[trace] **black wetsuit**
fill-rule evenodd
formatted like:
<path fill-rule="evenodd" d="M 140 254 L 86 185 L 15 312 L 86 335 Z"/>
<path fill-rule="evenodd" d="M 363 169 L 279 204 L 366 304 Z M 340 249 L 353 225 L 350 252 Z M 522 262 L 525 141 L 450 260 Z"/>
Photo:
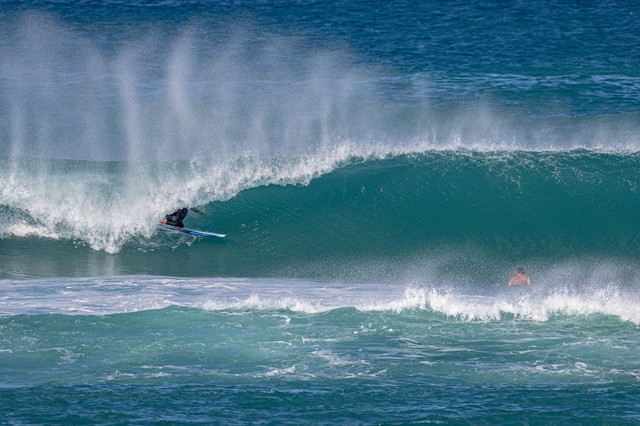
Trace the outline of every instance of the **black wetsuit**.
<path fill-rule="evenodd" d="M 185 207 L 174 212 L 166 216 L 166 224 L 170 225 L 183 228 L 184 226 L 182 221 L 187 215 L 189 210 L 199 213 L 200 211 L 194 208 L 187 208 Z"/>

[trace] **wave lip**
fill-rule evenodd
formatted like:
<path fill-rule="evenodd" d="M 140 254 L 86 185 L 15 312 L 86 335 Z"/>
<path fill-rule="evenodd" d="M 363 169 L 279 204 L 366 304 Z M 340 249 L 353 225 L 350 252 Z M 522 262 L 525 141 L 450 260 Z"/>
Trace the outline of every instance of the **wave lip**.
<path fill-rule="evenodd" d="M 102 163 L 62 160 L 1 160 L 0 183 L 0 236 L 32 236 L 82 242 L 95 250 L 117 253 L 127 244 L 159 246 L 155 225 L 171 210 L 186 205 L 242 216 L 252 215 L 272 234 L 301 238 L 280 224 L 288 222 L 310 238 L 321 241 L 331 234 L 340 236 L 342 241 L 371 241 L 381 254 L 389 250 L 375 240 L 389 233 L 397 254 L 437 244 L 455 245 L 464 240 L 467 245 L 481 245 L 490 252 L 520 251 L 524 253 L 599 254 L 630 256 L 637 252 L 638 221 L 632 213 L 640 209 L 637 186 L 640 157 L 634 153 L 601 153 L 590 151 L 549 152 L 440 150 L 420 152 L 363 151 L 360 156 L 350 146 L 340 150 L 310 156 L 286 158 L 245 157 L 231 161 L 210 161 L 155 163 Z M 228 217 L 207 215 L 199 225 L 217 229 L 220 222 L 240 240 L 249 235 Z M 291 246 L 288 251 L 293 255 L 298 248 Z M 281 216 L 268 217 L 273 210 Z"/>

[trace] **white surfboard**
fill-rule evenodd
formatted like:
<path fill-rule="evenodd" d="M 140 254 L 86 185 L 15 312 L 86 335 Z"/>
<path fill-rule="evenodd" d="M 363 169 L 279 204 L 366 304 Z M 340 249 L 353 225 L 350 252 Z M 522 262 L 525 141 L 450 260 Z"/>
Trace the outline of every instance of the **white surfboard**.
<path fill-rule="evenodd" d="M 165 224 L 158 224 L 157 226 L 162 229 L 169 231 L 179 232 L 188 234 L 201 237 L 205 237 L 222 238 L 226 237 L 226 234 L 214 233 L 202 231 L 194 230 L 186 228 L 182 228 L 178 231 L 176 226 Z"/>

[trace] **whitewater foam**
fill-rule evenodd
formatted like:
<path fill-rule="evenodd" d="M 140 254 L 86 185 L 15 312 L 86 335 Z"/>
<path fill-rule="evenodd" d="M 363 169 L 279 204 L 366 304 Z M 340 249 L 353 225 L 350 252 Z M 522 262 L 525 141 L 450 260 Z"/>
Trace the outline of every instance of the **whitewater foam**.
<path fill-rule="evenodd" d="M 332 170 L 347 160 L 348 150 L 337 150 L 326 156 L 291 159 L 266 159 L 244 158 L 234 161 L 116 164 L 66 161 L 0 160 L 0 203 L 7 211 L 0 227 L 0 236 L 33 236 L 82 241 L 94 249 L 114 253 L 119 252 L 123 245 L 137 237 L 150 238 L 156 230 L 155 226 L 165 215 L 182 206 L 205 205 L 211 202 L 229 199 L 244 189 L 265 185 L 307 184 L 313 179 Z"/>
<path fill-rule="evenodd" d="M 545 322 L 558 317 L 586 317 L 594 315 L 603 315 L 640 325 L 639 295 L 632 289 L 609 287 L 595 291 L 574 288 L 552 289 L 518 289 L 474 288 L 428 287 L 380 285 L 311 282 L 289 279 L 182 279 L 166 277 L 101 277 L 86 279 L 57 279 L 22 281 L 2 280 L 0 284 L 3 293 L 2 316 L 49 313 L 60 313 L 70 315 L 102 315 L 162 309 L 171 306 L 177 306 L 214 311 L 286 311 L 315 314 L 351 307 L 360 312 L 392 312 L 398 314 L 409 311 L 427 311 L 468 322 L 492 322 L 516 319 L 526 321 Z M 291 321 L 287 315 L 278 314 L 286 325 Z"/>

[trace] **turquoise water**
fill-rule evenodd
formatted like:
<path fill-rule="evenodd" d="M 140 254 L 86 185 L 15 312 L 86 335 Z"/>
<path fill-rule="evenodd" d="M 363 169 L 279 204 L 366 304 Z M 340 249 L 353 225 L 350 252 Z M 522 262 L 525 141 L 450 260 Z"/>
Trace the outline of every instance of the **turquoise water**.
<path fill-rule="evenodd" d="M 516 289 L 455 286 L 438 290 L 424 283 L 411 286 L 327 283 L 282 279 L 188 279 L 128 277 L 2 282 L 2 290 L 14 306 L 3 304 L 2 335 L 2 410 L 12 418 L 33 423 L 265 422 L 306 423 L 406 423 L 428 421 L 487 423 L 637 422 L 637 379 L 638 323 L 637 294 L 596 288 L 593 295 L 570 289 Z"/>
<path fill-rule="evenodd" d="M 242 2 L 39 1 L 3 2 L 0 13 L 0 411 L 8 424 L 121 424 L 190 423 L 399 424 L 422 423 L 522 424 L 636 424 L 640 422 L 639 362 L 640 144 L 639 8 L 631 2 L 588 5 L 571 2 L 496 3 L 476 2 Z M 207 212 L 185 218 L 187 227 L 228 234 L 223 240 L 168 233 L 155 227 L 164 215 L 186 204 Z M 505 285 L 520 265 L 531 275 L 532 287 L 511 289 Z"/>

